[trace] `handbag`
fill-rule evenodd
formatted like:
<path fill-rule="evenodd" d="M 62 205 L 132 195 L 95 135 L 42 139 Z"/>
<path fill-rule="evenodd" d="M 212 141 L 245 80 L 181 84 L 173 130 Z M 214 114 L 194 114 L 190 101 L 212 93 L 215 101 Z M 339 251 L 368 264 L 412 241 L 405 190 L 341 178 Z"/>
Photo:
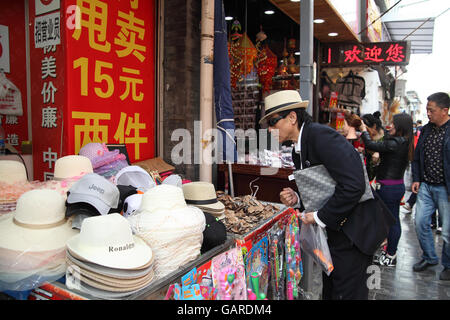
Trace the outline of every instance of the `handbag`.
<path fill-rule="evenodd" d="M 321 209 L 331 197 L 334 194 L 336 183 L 324 165 L 319 165 L 294 171 L 294 177 L 298 188 L 301 201 L 307 212 L 317 211 Z M 370 184 L 362 155 L 360 153 L 360 157 L 363 164 L 365 183 L 365 191 L 359 201 L 362 202 L 374 198 Z"/>

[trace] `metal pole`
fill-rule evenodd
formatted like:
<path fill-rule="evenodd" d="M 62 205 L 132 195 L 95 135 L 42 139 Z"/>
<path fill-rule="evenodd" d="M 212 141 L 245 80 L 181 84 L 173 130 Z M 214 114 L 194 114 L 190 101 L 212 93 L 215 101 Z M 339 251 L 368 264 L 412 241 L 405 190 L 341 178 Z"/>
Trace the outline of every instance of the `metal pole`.
<path fill-rule="evenodd" d="M 310 102 L 307 110 L 312 116 L 313 96 L 313 49 L 314 45 L 313 38 L 313 28 L 314 6 L 313 0 L 305 0 L 300 2 L 300 94 L 303 100 L 309 100 Z"/>
<path fill-rule="evenodd" d="M 214 37 L 214 0 L 202 0 L 201 19 L 201 42 L 200 81 L 200 111 L 201 131 L 200 144 L 198 152 L 200 152 L 200 181 L 212 182 L 212 156 L 211 152 L 203 152 L 211 149 L 212 136 L 206 134 L 207 130 L 211 133 L 213 122 L 213 81 Z"/>
<path fill-rule="evenodd" d="M 309 100 L 310 102 L 307 109 L 308 113 L 312 115 L 313 105 L 313 49 L 314 45 L 313 38 L 314 0 L 302 0 L 300 3 L 300 94 L 303 100 Z M 302 256 L 302 262 L 304 270 L 304 274 L 300 285 L 304 290 L 308 292 L 312 291 L 313 285 L 313 260 L 306 254 Z"/>

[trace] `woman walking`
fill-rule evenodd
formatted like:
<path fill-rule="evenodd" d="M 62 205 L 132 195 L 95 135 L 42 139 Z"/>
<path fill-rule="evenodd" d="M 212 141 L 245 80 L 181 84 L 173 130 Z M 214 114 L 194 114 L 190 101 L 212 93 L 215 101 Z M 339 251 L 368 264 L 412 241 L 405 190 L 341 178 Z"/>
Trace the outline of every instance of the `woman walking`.
<path fill-rule="evenodd" d="M 378 260 L 379 265 L 392 266 L 396 266 L 396 256 L 398 243 L 401 236 L 401 227 L 399 217 L 400 202 L 405 192 L 405 185 L 403 179 L 404 173 L 408 165 L 409 161 L 412 161 L 414 148 L 413 129 L 413 122 L 411 116 L 405 113 L 394 115 L 392 124 L 390 128 L 382 141 L 375 142 L 371 138 L 364 123 L 360 128 L 362 132 L 361 137 L 365 145 L 365 149 L 371 150 L 380 154 L 380 163 L 377 170 L 377 182 L 380 186 L 377 192 L 396 219 L 396 223 L 390 227 L 388 237 L 388 243 L 386 251 L 383 251 Z"/>

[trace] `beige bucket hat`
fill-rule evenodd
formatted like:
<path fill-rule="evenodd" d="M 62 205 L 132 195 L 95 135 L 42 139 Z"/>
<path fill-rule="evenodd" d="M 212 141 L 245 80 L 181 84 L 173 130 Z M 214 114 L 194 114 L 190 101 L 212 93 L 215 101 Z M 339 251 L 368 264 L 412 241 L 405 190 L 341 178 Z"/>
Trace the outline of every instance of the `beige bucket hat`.
<path fill-rule="evenodd" d="M 265 109 L 265 114 L 258 123 L 262 124 L 268 117 L 275 113 L 278 113 L 282 111 L 300 108 L 307 108 L 309 101 L 307 100 L 303 101 L 298 91 L 296 90 L 283 90 L 272 94 L 268 96 L 264 99 Z"/>
<path fill-rule="evenodd" d="M 77 234 L 79 230 L 73 230 L 70 223 L 65 218 L 65 201 L 63 196 L 56 191 L 45 189 L 35 189 L 25 193 L 18 199 L 17 203 L 16 210 L 0 220 L 0 247 L 11 250 L 33 252 L 47 251 L 61 249 L 65 248 L 66 241 Z"/>
<path fill-rule="evenodd" d="M 93 169 L 91 161 L 87 157 L 78 155 L 69 155 L 60 158 L 55 162 L 54 177 L 55 180 L 60 180 L 67 179 L 80 176 L 87 173 L 93 173 Z"/>
<path fill-rule="evenodd" d="M 90 217 L 83 220 L 80 233 L 68 240 L 67 245 L 69 252 L 77 258 L 103 266 L 111 268 L 124 269 L 138 269 L 150 262 L 152 258 L 152 250 L 143 240 L 136 236 L 133 236 L 131 227 L 126 218 L 117 213 L 112 214 Z"/>
<path fill-rule="evenodd" d="M 184 183 L 182 187 L 186 203 L 195 206 L 208 212 L 219 213 L 223 213 L 225 208 L 224 204 L 217 200 L 216 191 L 214 186 L 212 183 L 199 181 L 185 184 Z"/>
<path fill-rule="evenodd" d="M 25 166 L 21 162 L 12 160 L 0 160 L 0 182 L 4 182 L 10 184 L 21 182 L 27 182 L 27 175 Z"/>

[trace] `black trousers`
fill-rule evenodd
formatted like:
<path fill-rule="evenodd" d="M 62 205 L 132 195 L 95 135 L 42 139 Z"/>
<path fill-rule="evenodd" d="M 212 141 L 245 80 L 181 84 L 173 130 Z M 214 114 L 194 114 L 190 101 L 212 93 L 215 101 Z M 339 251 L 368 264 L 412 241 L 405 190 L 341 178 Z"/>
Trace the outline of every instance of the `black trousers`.
<path fill-rule="evenodd" d="M 323 281 L 322 300 L 367 300 L 369 291 L 367 281 L 369 275 L 366 270 L 372 263 L 373 256 L 369 256 L 361 252 L 342 231 L 335 231 L 327 228 L 328 243 L 334 267 L 334 269 L 328 277 L 324 272 L 322 276 Z"/>

